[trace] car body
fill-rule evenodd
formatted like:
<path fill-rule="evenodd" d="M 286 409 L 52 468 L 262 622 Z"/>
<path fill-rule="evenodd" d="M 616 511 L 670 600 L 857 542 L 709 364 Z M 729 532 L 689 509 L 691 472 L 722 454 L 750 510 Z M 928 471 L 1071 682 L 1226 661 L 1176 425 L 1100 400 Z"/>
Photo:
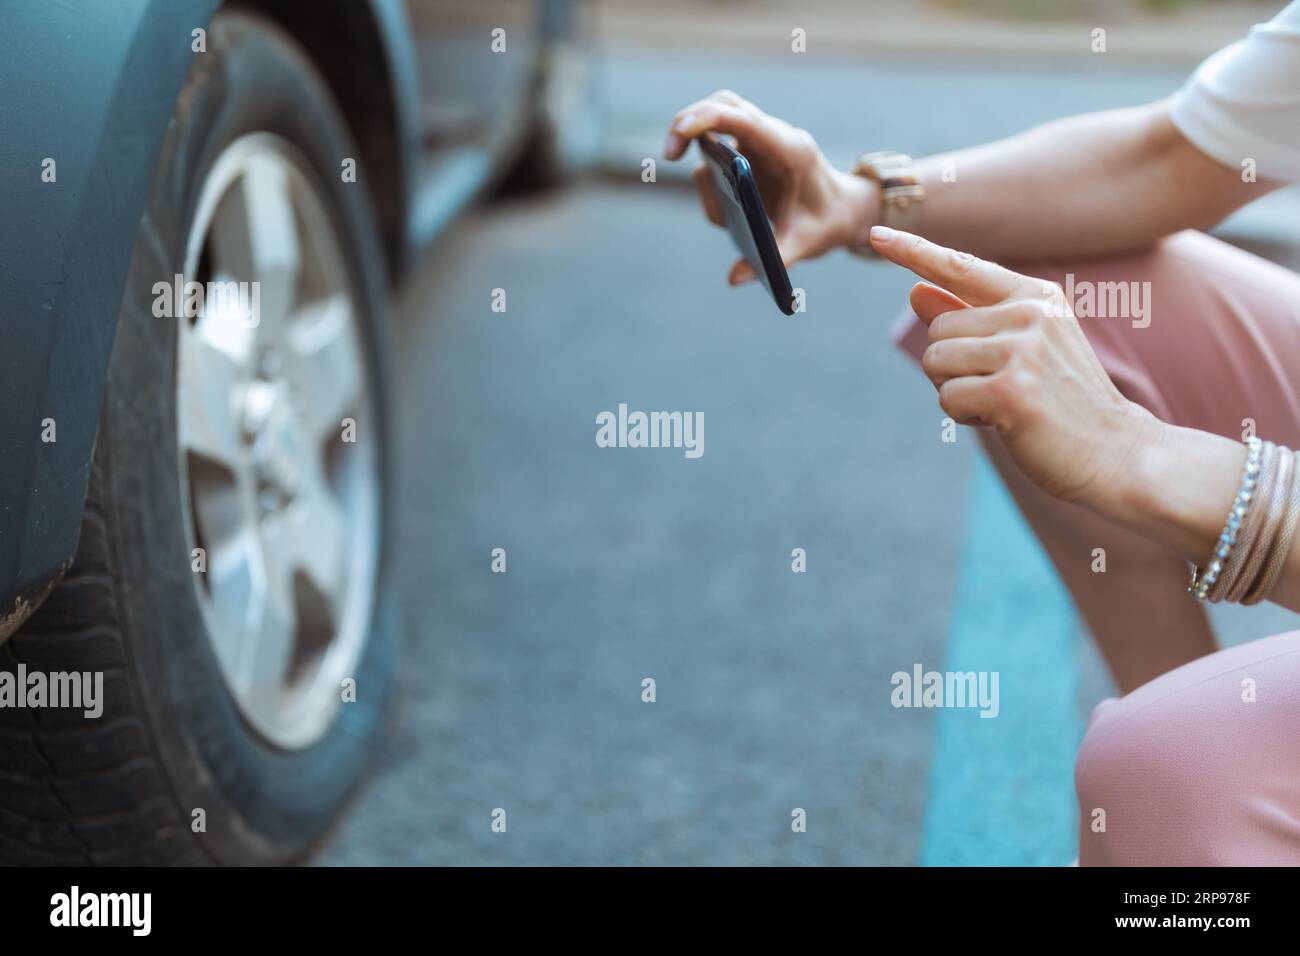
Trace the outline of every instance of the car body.
<path fill-rule="evenodd" d="M 359 146 L 359 177 L 369 190 L 390 272 L 397 277 L 416 251 L 436 237 L 459 209 L 513 161 L 535 123 L 547 60 L 571 32 L 571 5 L 563 0 L 278 0 L 117 0 L 113 3 L 9 0 L 0 7 L 0 160 L 6 227 L 0 234 L 0 619 L 0 641 L 8 637 L 44 599 L 76 552 L 106 375 L 132 250 L 168 123 L 194 57 L 202 56 L 203 32 L 219 9 L 237 6 L 272 18 L 302 45 L 330 88 Z M 508 46 L 502 56 L 491 47 L 498 29 Z"/>

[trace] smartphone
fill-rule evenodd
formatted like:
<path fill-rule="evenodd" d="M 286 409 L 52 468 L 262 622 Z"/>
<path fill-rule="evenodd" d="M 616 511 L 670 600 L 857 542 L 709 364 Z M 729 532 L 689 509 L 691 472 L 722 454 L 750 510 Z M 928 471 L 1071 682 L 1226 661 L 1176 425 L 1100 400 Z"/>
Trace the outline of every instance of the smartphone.
<path fill-rule="evenodd" d="M 730 144 L 713 133 L 705 133 L 698 138 L 699 147 L 712 172 L 728 229 L 737 248 L 772 296 L 778 307 L 785 315 L 792 315 L 795 311 L 794 295 L 788 274 L 779 251 L 748 160 Z"/>

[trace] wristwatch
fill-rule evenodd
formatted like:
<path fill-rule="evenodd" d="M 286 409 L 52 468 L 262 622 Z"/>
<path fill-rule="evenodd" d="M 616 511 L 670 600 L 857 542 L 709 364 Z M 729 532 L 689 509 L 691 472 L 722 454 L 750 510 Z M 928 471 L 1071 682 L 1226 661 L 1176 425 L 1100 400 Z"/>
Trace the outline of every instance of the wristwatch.
<path fill-rule="evenodd" d="M 881 213 L 880 224 L 904 231 L 915 232 L 920 218 L 920 207 L 925 197 L 924 187 L 917 181 L 913 161 L 909 155 L 890 151 L 876 151 L 863 154 L 852 168 L 853 174 L 872 180 L 879 186 L 881 194 Z"/>

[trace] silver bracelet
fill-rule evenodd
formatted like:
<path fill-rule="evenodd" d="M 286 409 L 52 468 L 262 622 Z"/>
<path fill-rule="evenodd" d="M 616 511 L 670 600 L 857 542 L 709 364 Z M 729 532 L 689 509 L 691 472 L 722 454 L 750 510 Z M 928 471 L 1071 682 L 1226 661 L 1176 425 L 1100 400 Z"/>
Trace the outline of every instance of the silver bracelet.
<path fill-rule="evenodd" d="M 1198 600 L 1205 601 L 1218 578 L 1237 540 L 1237 534 L 1251 504 L 1260 469 L 1263 444 L 1259 438 L 1253 436 L 1247 443 L 1248 452 L 1239 489 L 1210 561 L 1204 571 L 1194 565 L 1188 589 Z"/>

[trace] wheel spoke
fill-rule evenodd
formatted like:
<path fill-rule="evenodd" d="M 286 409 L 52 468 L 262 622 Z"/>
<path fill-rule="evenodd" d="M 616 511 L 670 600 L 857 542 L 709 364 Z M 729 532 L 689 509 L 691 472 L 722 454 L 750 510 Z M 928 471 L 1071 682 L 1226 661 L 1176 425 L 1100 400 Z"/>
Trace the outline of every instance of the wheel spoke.
<path fill-rule="evenodd" d="M 256 614 L 252 626 L 245 633 L 242 643 L 236 683 L 252 698 L 273 706 L 284 691 L 293 657 L 297 632 L 297 621 L 292 570 L 266 549 L 264 536 L 262 558 L 263 571 L 257 591 Z"/>
<path fill-rule="evenodd" d="M 283 355 L 285 377 L 289 382 L 302 418 L 314 438 L 322 438 L 331 434 L 339 435 L 343 417 L 357 413 L 364 385 L 364 371 L 352 315 L 352 306 L 346 295 L 338 294 L 305 307 L 295 315 Z"/>
<path fill-rule="evenodd" d="M 272 547 L 283 562 L 304 574 L 328 605 L 332 616 L 336 618 L 337 602 L 345 587 L 344 572 L 346 527 L 343 514 L 319 467 L 307 471 L 305 482 L 297 501 L 287 510 L 277 528 Z"/>
<path fill-rule="evenodd" d="M 228 336 L 225 342 L 208 334 L 216 330 L 225 335 L 230 329 L 204 318 L 192 327 L 185 319 L 180 319 L 178 378 L 179 441 L 181 448 L 223 465 L 233 473 L 238 473 L 243 455 L 240 438 L 240 427 L 236 410 L 245 384 L 238 339 Z"/>
<path fill-rule="evenodd" d="M 208 544 L 206 580 L 213 598 L 212 609 L 219 619 L 212 635 L 214 649 L 226 673 L 237 673 L 241 662 L 246 636 L 250 631 L 249 609 L 252 605 L 253 575 L 250 557 L 257 541 L 248 534 L 238 534 L 223 542 Z"/>
<path fill-rule="evenodd" d="M 216 266 L 220 272 L 237 281 L 258 282 L 256 323 L 258 339 L 274 341 L 280 333 L 280 326 L 295 301 L 301 266 L 301 246 L 287 172 L 280 164 L 259 155 L 248 160 L 243 176 L 221 204 L 214 219 L 212 230 Z"/>

